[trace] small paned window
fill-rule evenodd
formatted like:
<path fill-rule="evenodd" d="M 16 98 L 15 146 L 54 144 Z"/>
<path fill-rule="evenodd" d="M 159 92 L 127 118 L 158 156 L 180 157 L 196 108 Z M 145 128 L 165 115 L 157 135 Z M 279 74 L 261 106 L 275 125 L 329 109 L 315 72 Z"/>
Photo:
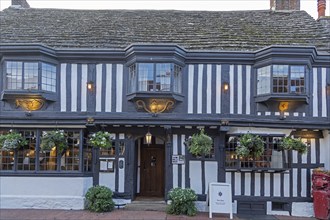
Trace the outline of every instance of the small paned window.
<path fill-rule="evenodd" d="M 226 168 L 233 168 L 238 169 L 243 168 L 272 169 L 282 169 L 286 168 L 288 161 L 288 156 L 285 151 L 281 151 L 280 146 L 281 141 L 283 136 L 263 136 L 264 146 L 264 153 L 259 157 L 255 157 L 251 156 L 247 157 L 238 157 L 236 154 L 236 149 L 239 144 L 239 136 L 226 136 Z"/>
<path fill-rule="evenodd" d="M 23 137 L 27 140 L 27 145 L 26 145 L 22 147 L 17 150 L 17 170 L 22 171 L 34 171 L 35 169 L 35 161 L 36 138 L 36 131 L 22 131 L 21 133 Z"/>
<path fill-rule="evenodd" d="M 268 66 L 262 67 L 257 70 L 257 95 L 268 94 L 288 94 L 292 93 L 299 94 L 305 94 L 306 90 L 305 85 L 305 66 L 276 65 L 271 65 L 273 66 Z"/>
<path fill-rule="evenodd" d="M 88 144 L 88 139 L 86 138 L 84 138 L 83 149 L 83 160 L 84 160 L 83 164 L 84 168 L 83 171 L 86 172 L 92 172 L 92 157 L 93 153 L 92 152 L 93 148 L 92 146 Z"/>
<path fill-rule="evenodd" d="M 54 92 L 56 92 L 56 67 L 53 65 L 48 64 L 46 63 L 42 63 L 42 90 Z"/>
<path fill-rule="evenodd" d="M 29 90 L 41 90 L 53 92 L 56 92 L 56 66 L 49 64 L 41 62 L 26 62 L 6 61 L 6 89 L 11 90 L 22 90 L 20 89 Z"/>
<path fill-rule="evenodd" d="M 169 63 L 139 63 L 129 66 L 129 86 L 128 91 L 129 93 L 140 92 L 169 92 L 182 93 L 182 67 Z"/>
<path fill-rule="evenodd" d="M 79 169 L 79 151 L 80 137 L 80 133 L 78 132 L 66 132 L 67 135 L 68 147 L 67 149 L 61 152 L 61 170 L 72 171 L 78 171 Z"/>

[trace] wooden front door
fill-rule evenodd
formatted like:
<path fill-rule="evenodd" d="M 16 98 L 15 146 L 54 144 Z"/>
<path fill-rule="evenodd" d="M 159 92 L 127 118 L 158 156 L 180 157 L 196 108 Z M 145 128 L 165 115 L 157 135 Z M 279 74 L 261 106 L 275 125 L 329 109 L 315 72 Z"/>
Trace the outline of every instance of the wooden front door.
<path fill-rule="evenodd" d="M 159 146 L 156 145 L 152 146 L 152 145 L 148 146 L 144 145 L 146 146 L 142 146 L 141 153 L 141 185 L 140 192 L 141 196 L 152 196 L 163 197 L 164 195 L 164 145 Z"/>

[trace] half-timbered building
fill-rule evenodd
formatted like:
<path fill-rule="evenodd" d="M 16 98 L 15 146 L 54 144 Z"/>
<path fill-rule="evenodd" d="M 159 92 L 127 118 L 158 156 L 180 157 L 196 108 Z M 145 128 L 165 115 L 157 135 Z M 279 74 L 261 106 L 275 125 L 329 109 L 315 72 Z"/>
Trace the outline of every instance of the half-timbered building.
<path fill-rule="evenodd" d="M 12 129 L 21 133 L 29 143 L 25 146 L 13 151 L 0 150 L 0 208 L 43 208 L 82 209 L 84 205 L 84 195 L 89 187 L 99 184 L 107 186 L 115 192 L 115 197 L 128 203 L 140 196 L 150 196 L 167 200 L 167 192 L 173 187 L 192 188 L 198 195 L 198 207 L 203 211 L 209 182 L 226 182 L 232 185 L 234 212 L 240 213 L 251 212 L 264 214 L 307 215 L 312 214 L 311 175 L 313 169 L 319 167 L 330 168 L 330 45 L 329 18 L 323 15 L 317 21 L 304 11 L 299 11 L 299 1 L 287 1 L 271 0 L 271 10 L 241 11 L 218 11 L 86 10 L 43 9 L 29 8 L 27 2 L 14 0 L 12 6 L 0 12 L 0 56 L 1 60 L 0 77 L 0 132 L 4 134 Z M 246 133 L 259 134 L 265 142 L 265 154 L 257 160 L 241 160 L 236 155 L 237 137 Z M 213 151 L 208 155 L 196 158 L 188 152 L 185 140 L 202 128 L 213 140 Z M 55 148 L 50 152 L 40 151 L 40 139 L 43 131 L 64 130 L 68 138 L 69 147 L 64 153 Z M 301 138 L 309 145 L 307 154 L 279 151 L 278 144 L 284 136 L 290 135 Z M 89 135 L 100 130 L 111 132 L 114 146 L 106 150 L 94 148 L 88 142 Z M 145 137 L 147 133 L 153 136 L 148 144 Z"/>

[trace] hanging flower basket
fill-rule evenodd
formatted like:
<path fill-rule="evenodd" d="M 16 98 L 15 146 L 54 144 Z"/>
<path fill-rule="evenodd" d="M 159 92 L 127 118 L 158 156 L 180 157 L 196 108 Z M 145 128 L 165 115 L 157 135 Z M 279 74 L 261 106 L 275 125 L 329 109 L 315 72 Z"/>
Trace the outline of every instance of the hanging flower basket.
<path fill-rule="evenodd" d="M 238 145 L 236 148 L 236 152 L 237 156 L 242 157 L 250 157 L 257 158 L 263 155 L 264 151 L 264 142 L 260 136 L 258 135 L 250 134 L 248 133 L 243 135 L 239 138 Z"/>
<path fill-rule="evenodd" d="M 199 133 L 195 134 L 187 140 L 185 144 L 188 146 L 188 149 L 191 154 L 195 156 L 198 156 L 210 154 L 212 148 L 213 142 L 212 138 L 204 133 L 204 129 L 201 129 Z"/>
<path fill-rule="evenodd" d="M 51 151 L 53 147 L 57 147 L 59 150 L 61 152 L 66 149 L 67 149 L 68 145 L 67 143 L 67 139 L 63 130 L 56 130 L 54 131 L 43 131 L 41 139 L 41 143 L 40 146 L 42 151 Z"/>
<path fill-rule="evenodd" d="M 14 150 L 18 148 L 28 144 L 27 140 L 25 138 L 24 139 L 20 133 L 10 130 L 10 132 L 6 134 L 2 135 L 0 135 L 0 148 L 3 150 L 9 151 Z"/>
<path fill-rule="evenodd" d="M 105 148 L 110 148 L 112 145 L 112 138 L 110 133 L 109 132 L 99 131 L 97 132 L 92 134 L 91 133 L 89 142 L 92 146 L 96 147 Z"/>
<path fill-rule="evenodd" d="M 295 138 L 291 136 L 286 136 L 288 137 L 284 137 L 282 141 L 281 146 L 283 150 L 295 150 L 300 153 L 303 154 L 307 152 L 307 145 L 300 139 L 302 138 Z"/>

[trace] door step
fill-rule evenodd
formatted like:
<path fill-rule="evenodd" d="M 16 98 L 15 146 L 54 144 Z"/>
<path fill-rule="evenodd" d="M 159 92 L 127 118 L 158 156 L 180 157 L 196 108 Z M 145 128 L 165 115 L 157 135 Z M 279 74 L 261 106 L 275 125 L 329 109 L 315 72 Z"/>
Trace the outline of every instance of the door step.
<path fill-rule="evenodd" d="M 165 212 L 166 208 L 167 205 L 166 205 L 165 201 L 133 201 L 132 203 L 128 204 L 124 207 L 125 210 L 132 211 L 161 211 Z"/>

